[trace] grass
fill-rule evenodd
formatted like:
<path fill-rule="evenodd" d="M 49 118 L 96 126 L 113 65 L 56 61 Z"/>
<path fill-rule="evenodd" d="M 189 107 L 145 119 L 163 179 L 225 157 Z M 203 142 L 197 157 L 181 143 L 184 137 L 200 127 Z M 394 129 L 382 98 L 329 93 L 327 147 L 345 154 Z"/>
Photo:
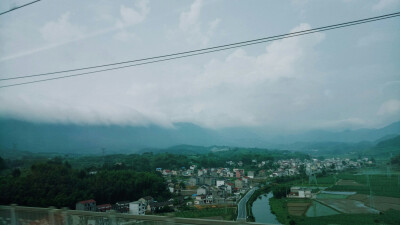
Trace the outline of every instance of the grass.
<path fill-rule="evenodd" d="M 278 221 L 283 224 L 288 224 L 290 219 L 290 217 L 288 213 L 287 204 L 287 200 L 286 198 L 278 199 L 274 198 L 270 198 L 269 201 L 272 213 L 276 215 Z"/>
<path fill-rule="evenodd" d="M 317 181 L 319 185 L 327 185 L 325 186 L 333 185 L 335 183 L 335 179 L 334 179 L 333 175 L 326 175 L 328 176 L 321 177 L 317 177 Z"/>
<path fill-rule="evenodd" d="M 323 225 L 334 224 L 349 225 L 388 224 L 400 224 L 400 212 L 395 210 L 386 211 L 380 214 L 342 214 L 329 216 L 313 217 L 302 217 L 290 216 L 288 212 L 287 205 L 288 202 L 292 202 L 294 200 L 284 198 L 280 199 L 271 198 L 270 203 L 271 209 L 276 216 L 279 222 L 283 224 L 289 224 L 291 220 L 300 225 Z M 303 200 L 297 199 L 297 201 L 305 201 Z"/>
<path fill-rule="evenodd" d="M 342 214 L 329 216 L 313 217 L 292 217 L 296 224 L 305 225 L 320 225 L 331 224 L 352 225 L 367 225 L 372 224 L 370 225 L 385 224 L 400 224 L 400 220 L 399 211 L 393 210 L 389 210 L 382 214 Z"/>
<path fill-rule="evenodd" d="M 196 218 L 211 217 L 222 216 L 224 220 L 232 220 L 236 219 L 236 207 L 222 208 L 213 208 L 209 207 L 209 208 L 200 209 L 196 209 L 184 211 L 176 212 L 175 211 L 174 216 L 178 217 L 191 218 Z"/>
<path fill-rule="evenodd" d="M 369 179 L 371 188 L 373 194 L 379 196 L 396 197 L 400 197 L 400 187 L 399 180 L 398 176 L 392 175 L 390 178 L 385 175 L 369 175 Z M 346 180 L 353 180 L 362 185 L 358 186 L 347 186 L 335 185 L 326 190 L 335 191 L 354 191 L 360 194 L 369 194 L 370 190 L 367 184 L 368 182 L 366 175 L 342 174 L 338 177 Z"/>
<path fill-rule="evenodd" d="M 400 212 L 395 210 L 390 210 L 377 214 L 344 214 L 316 217 L 303 217 L 291 216 L 288 212 L 287 203 L 295 200 L 284 198 L 280 199 L 272 198 L 268 201 L 270 202 L 271 210 L 277 217 L 278 221 L 283 224 L 288 224 L 291 222 L 296 224 L 307 225 L 339 224 L 345 225 L 349 224 L 353 225 L 364 224 L 400 224 Z M 319 187 L 328 186 L 330 191 L 353 191 L 362 194 L 369 194 L 368 180 L 366 175 L 357 175 L 350 173 L 343 173 L 338 175 L 336 179 L 351 180 L 363 185 L 353 186 L 345 186 L 333 185 L 335 180 L 333 175 L 329 175 L 317 178 L 318 185 L 308 185 L 308 180 L 304 179 L 298 179 L 282 183 L 277 186 L 310 186 Z M 379 196 L 396 197 L 400 197 L 400 185 L 398 175 L 393 175 L 389 177 L 385 174 L 369 175 L 369 180 L 371 185 L 371 189 L 374 195 Z M 303 200 L 297 199 L 297 201 L 305 201 Z"/>

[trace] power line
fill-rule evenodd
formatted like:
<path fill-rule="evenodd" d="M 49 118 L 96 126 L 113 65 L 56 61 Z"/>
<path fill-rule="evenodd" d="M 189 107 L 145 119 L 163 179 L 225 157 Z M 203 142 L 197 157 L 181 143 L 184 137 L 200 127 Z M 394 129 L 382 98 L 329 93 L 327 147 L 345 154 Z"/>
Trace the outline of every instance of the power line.
<path fill-rule="evenodd" d="M 38 2 L 42 0 L 37 0 L 17 7 L 11 9 L 7 11 L 1 12 L 0 15 L 2 15 L 8 13 L 17 9 L 22 8 L 24 7 Z"/>
<path fill-rule="evenodd" d="M 1 88 L 16 86 L 47 81 L 67 78 L 71 77 L 80 76 L 96 73 L 120 69 L 124 68 L 137 66 L 149 64 L 194 56 L 236 48 L 279 40 L 314 33 L 336 29 L 346 27 L 367 23 L 380 20 L 387 19 L 400 16 L 400 12 L 359 20 L 343 23 L 332 25 L 285 34 L 274 36 L 231 44 L 202 49 L 166 55 L 147 58 L 129 61 L 110 64 L 107 64 L 91 67 L 69 70 L 55 72 L 40 74 L 10 78 L 4 78 L 0 80 L 5 80 L 26 78 L 38 76 L 42 76 L 59 73 L 65 72 L 69 72 L 93 68 L 96 68 L 120 64 L 124 64 L 132 62 L 144 61 L 152 59 L 163 58 L 161 59 L 145 62 L 111 68 L 92 71 L 74 74 L 51 78 L 19 83 L 1 86 L 0 87 Z M 194 53 L 192 54 L 186 54 L 188 53 Z M 176 57 L 169 57 L 174 56 Z"/>
<path fill-rule="evenodd" d="M 256 39 L 234 43 L 212 47 L 194 50 L 164 55 L 132 60 L 119 62 L 94 66 L 78 68 L 66 70 L 51 72 L 29 75 L 14 77 L 0 78 L 0 81 L 18 79 L 34 77 L 40 76 L 44 76 L 62 73 L 79 71 L 82 70 L 92 69 L 111 66 L 124 64 L 136 62 L 145 61 L 161 58 L 163 58 L 185 54 L 204 51 L 214 49 L 221 48 L 249 43 L 255 42 L 282 37 L 290 35 L 304 33 L 318 30 L 325 29 L 342 26 L 350 26 L 360 24 L 358 23 L 370 22 L 382 19 L 386 19 L 395 16 L 399 16 L 400 12 L 389 14 L 380 16 L 367 18 L 348 22 L 342 23 L 311 29 L 290 33 Z"/>

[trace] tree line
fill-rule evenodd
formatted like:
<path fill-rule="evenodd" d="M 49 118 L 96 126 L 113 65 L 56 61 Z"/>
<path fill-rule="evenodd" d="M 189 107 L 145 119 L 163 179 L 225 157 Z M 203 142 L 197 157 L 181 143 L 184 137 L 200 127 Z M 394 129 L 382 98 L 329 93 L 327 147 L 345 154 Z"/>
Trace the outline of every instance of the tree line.
<path fill-rule="evenodd" d="M 60 207 L 68 207 L 74 210 L 76 202 L 89 199 L 95 199 L 98 204 L 110 203 L 114 203 L 118 201 L 132 201 L 147 195 L 163 200 L 169 198 L 170 194 L 167 190 L 163 179 L 160 175 L 153 172 L 137 172 L 130 170 L 117 170 L 109 169 L 100 170 L 95 174 L 90 174 L 84 170 L 73 169 L 68 162 L 61 162 L 58 160 L 51 160 L 44 163 L 37 163 L 33 165 L 28 169 L 19 174 L 7 175 L 0 177 L 0 200 L 1 204 L 10 204 L 14 203 L 25 206 L 47 207 L 51 206 Z"/>

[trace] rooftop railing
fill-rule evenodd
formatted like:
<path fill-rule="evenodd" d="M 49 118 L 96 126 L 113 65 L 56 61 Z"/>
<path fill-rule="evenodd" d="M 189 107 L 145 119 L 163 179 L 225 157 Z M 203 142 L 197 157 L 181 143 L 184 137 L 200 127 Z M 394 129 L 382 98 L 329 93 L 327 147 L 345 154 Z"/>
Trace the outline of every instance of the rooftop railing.
<path fill-rule="evenodd" d="M 241 221 L 229 221 L 205 219 L 185 218 L 148 215 L 136 215 L 117 213 L 115 211 L 107 212 L 94 212 L 63 209 L 57 209 L 52 207 L 48 208 L 27 207 L 14 205 L 9 206 L 0 206 L 0 225 L 120 225 L 139 224 L 143 225 L 180 224 L 185 224 L 189 225 L 193 224 L 202 225 L 226 225 L 249 224 L 257 225 L 262 223 L 257 223 Z"/>

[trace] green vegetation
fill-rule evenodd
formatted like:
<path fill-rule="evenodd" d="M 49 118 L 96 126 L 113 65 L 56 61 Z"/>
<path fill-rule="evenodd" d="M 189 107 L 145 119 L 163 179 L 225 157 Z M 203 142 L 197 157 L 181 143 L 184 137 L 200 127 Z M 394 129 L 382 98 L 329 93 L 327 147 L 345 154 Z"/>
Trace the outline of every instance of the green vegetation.
<path fill-rule="evenodd" d="M 319 225 L 330 224 L 400 224 L 400 220 L 399 211 L 393 210 L 384 211 L 379 214 L 342 214 L 327 216 L 312 217 L 300 216 L 293 216 L 289 214 L 287 206 L 288 202 L 298 201 L 302 202 L 311 200 L 297 199 L 291 199 L 285 198 L 286 192 L 290 186 L 306 186 L 301 179 L 290 178 L 281 179 L 281 182 L 276 182 L 272 188 L 274 195 L 274 197 L 269 200 L 272 212 L 276 215 L 279 222 L 283 224 L 299 224 L 310 225 L 317 224 Z M 368 185 L 368 181 L 371 186 L 372 193 L 377 196 L 400 197 L 400 185 L 398 179 L 398 175 L 396 171 L 391 171 L 395 174 L 389 177 L 385 174 L 374 174 L 364 175 L 357 174 L 361 171 L 359 169 L 336 175 L 336 179 L 349 180 L 356 182 L 355 185 L 350 185 L 344 186 L 338 185 L 334 185 L 335 177 L 329 174 L 317 178 L 319 184 L 311 186 L 329 187 L 325 190 L 336 191 L 353 191 L 362 194 L 369 194 L 370 192 Z M 395 164 L 400 157 L 392 157 L 391 165 Z M 369 168 L 375 170 L 379 169 L 382 170 L 387 168 L 384 167 L 380 168 Z M 342 196 L 335 196 L 335 198 L 345 198 Z"/>
<path fill-rule="evenodd" d="M 399 167 L 400 167 L 400 154 L 397 155 L 391 158 L 391 162 L 392 166 Z"/>
<path fill-rule="evenodd" d="M 304 174 L 305 175 L 293 176 L 282 177 L 278 177 L 274 178 L 275 186 L 283 186 L 287 187 L 294 186 L 304 186 L 315 187 L 319 187 L 323 188 L 331 186 L 335 183 L 335 179 L 333 174 L 327 174 L 323 175 L 321 174 L 317 175 L 317 184 L 313 183 L 309 184 L 309 177 Z"/>
<path fill-rule="evenodd" d="M 374 147 L 362 152 L 366 155 L 374 156 L 374 157 L 387 159 L 388 157 L 389 159 L 392 154 L 398 154 L 400 149 L 400 135 L 399 135 L 392 138 L 378 142 Z"/>
<path fill-rule="evenodd" d="M 313 217 L 291 217 L 295 222 L 295 224 L 304 225 L 326 225 L 330 224 L 353 225 L 364 225 L 391 224 L 395 225 L 400 223 L 399 211 L 394 210 L 390 210 L 380 214 L 341 214 L 329 216 Z M 283 224 L 288 224 L 287 222 Z"/>
<path fill-rule="evenodd" d="M 1 171 L 7 168 L 6 164 L 3 158 L 1 156 L 0 159 L 0 171 Z"/>
<path fill-rule="evenodd" d="M 9 204 L 14 203 L 25 206 L 49 207 L 50 206 L 75 208 L 75 203 L 82 200 L 95 199 L 99 204 L 106 203 L 112 203 L 125 200 L 134 200 L 147 195 L 163 199 L 170 197 L 170 193 L 166 190 L 163 178 L 159 174 L 146 172 L 137 172 L 126 170 L 117 170 L 113 169 L 105 170 L 100 170 L 95 174 L 90 175 L 84 170 L 78 170 L 71 168 L 68 162 L 63 162 L 60 160 L 52 160 L 45 163 L 38 163 L 33 165 L 28 169 L 18 174 L 9 175 L 0 177 L 0 202 L 3 204 Z"/>
<path fill-rule="evenodd" d="M 150 195 L 161 201 L 170 196 L 163 179 L 159 172 L 155 172 L 155 168 L 176 169 L 186 168 L 194 164 L 203 167 L 228 167 L 227 161 L 242 161 L 245 169 L 259 170 L 256 164 L 251 161 L 254 159 L 271 161 L 263 169 L 272 166 L 272 162 L 278 159 L 295 158 L 309 158 L 305 154 L 286 151 L 272 151 L 264 149 L 237 148 L 225 151 L 210 152 L 206 154 L 189 154 L 183 155 L 179 154 L 163 153 L 158 154 L 148 153 L 124 155 L 88 156 L 59 155 L 50 160 L 46 159 L 40 154 L 33 154 L 29 157 L 25 153 L 20 157 L 16 156 L 11 159 L 0 159 L 1 166 L 0 183 L 0 201 L 4 204 L 14 203 L 26 206 L 48 207 L 50 206 L 75 208 L 75 203 L 82 200 L 95 199 L 99 204 L 130 200 L 135 200 L 143 196 Z M 181 182 L 181 187 L 185 184 Z"/>
<path fill-rule="evenodd" d="M 276 215 L 278 221 L 283 224 L 288 224 L 290 219 L 287 208 L 287 202 L 286 198 L 282 198 L 278 199 L 274 197 L 269 199 L 270 206 L 271 208 L 271 212 Z"/>
<path fill-rule="evenodd" d="M 279 222 L 283 224 L 315 225 L 336 224 L 347 225 L 380 224 L 399 224 L 400 222 L 399 211 L 393 210 L 389 210 L 379 214 L 341 214 L 329 216 L 312 217 L 308 217 L 302 216 L 303 217 L 293 216 L 289 215 L 287 207 L 287 202 L 303 202 L 306 200 L 294 199 L 290 199 L 284 198 L 280 199 L 272 198 L 268 201 L 270 201 L 271 211 L 276 215 Z"/>
<path fill-rule="evenodd" d="M 392 175 L 390 178 L 386 175 L 377 175 L 369 175 L 369 184 L 370 182 L 372 192 L 374 195 L 392 197 L 400 197 L 400 185 L 398 179 L 398 175 Z M 354 191 L 360 194 L 369 194 L 370 190 L 368 186 L 368 180 L 367 175 L 357 175 L 345 173 L 346 174 L 339 174 L 338 178 L 346 180 L 353 180 L 361 185 L 348 186 L 338 185 L 333 186 L 327 189 L 331 191 Z"/>
<path fill-rule="evenodd" d="M 225 163 L 228 161 L 243 162 L 243 169 L 250 169 L 255 170 L 259 169 L 252 161 L 253 159 L 257 159 L 257 161 L 271 161 L 263 169 L 272 167 L 272 162 L 279 159 L 298 158 L 302 159 L 310 157 L 306 154 L 295 152 L 250 148 L 236 148 L 227 151 L 211 152 L 204 154 L 174 154 L 166 152 L 157 154 L 151 152 L 147 152 L 140 154 L 131 154 L 127 155 L 121 154 L 101 156 L 86 156 L 70 158 L 68 160 L 74 168 L 95 168 L 105 166 L 106 168 L 129 169 L 137 171 L 145 171 L 149 172 L 155 170 L 155 168 L 172 169 L 176 170 L 183 167 L 187 168 L 191 165 L 195 164 L 205 168 L 216 167 L 232 167 Z M 118 167 L 114 165 L 118 163 Z"/>

